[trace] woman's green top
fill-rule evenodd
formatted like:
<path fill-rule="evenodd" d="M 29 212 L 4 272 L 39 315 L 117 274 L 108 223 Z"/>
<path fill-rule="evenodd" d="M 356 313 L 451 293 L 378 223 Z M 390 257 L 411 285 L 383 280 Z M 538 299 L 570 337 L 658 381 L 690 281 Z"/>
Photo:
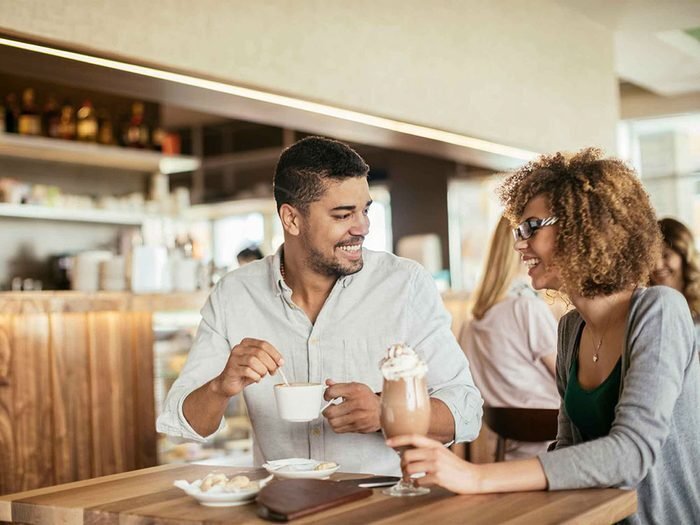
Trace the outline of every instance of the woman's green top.
<path fill-rule="evenodd" d="M 583 388 L 580 384 L 578 378 L 578 355 L 572 359 L 568 384 L 564 396 L 565 407 L 570 420 L 577 426 L 584 441 L 589 441 L 609 434 L 615 415 L 615 408 L 619 399 L 621 376 L 621 360 L 618 361 L 609 376 L 598 386 L 589 390 Z M 581 332 L 578 333 L 578 342 L 580 343 Z"/>

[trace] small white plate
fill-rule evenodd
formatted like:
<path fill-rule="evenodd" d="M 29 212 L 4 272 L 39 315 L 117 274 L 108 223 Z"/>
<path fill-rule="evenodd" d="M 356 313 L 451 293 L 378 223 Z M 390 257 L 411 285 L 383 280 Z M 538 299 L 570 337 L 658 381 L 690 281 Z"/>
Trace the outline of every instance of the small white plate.
<path fill-rule="evenodd" d="M 202 492 L 199 487 L 202 481 L 201 478 L 190 483 L 185 480 L 176 480 L 173 484 L 195 499 L 201 504 L 205 506 L 218 507 L 223 507 L 243 505 L 251 502 L 260 490 L 263 487 L 271 480 L 273 476 L 269 476 L 260 480 L 252 480 L 258 482 L 259 487 L 251 489 L 244 489 L 236 491 L 225 491 L 217 487 L 215 487 L 206 492 Z"/>
<path fill-rule="evenodd" d="M 316 466 L 325 462 L 312 459 L 296 458 L 290 458 L 288 459 L 276 460 L 270 461 L 262 465 L 268 472 L 279 478 L 294 479 L 326 479 L 341 467 L 337 464 L 332 468 L 321 470 L 315 470 Z"/>

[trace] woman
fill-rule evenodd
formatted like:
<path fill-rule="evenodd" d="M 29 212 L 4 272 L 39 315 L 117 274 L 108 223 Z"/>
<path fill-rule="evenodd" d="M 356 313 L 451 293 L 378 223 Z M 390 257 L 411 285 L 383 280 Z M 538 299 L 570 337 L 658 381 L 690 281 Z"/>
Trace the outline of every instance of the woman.
<path fill-rule="evenodd" d="M 557 380 L 561 401 L 556 449 L 532 459 L 477 466 L 460 460 L 433 441 L 419 436 L 403 436 L 388 441 L 391 447 L 411 445 L 418 448 L 404 452 L 403 461 L 407 473 L 427 472 L 419 483 L 436 483 L 458 493 L 572 489 L 591 487 L 635 487 L 638 493 L 638 512 L 627 520 L 634 523 L 695 523 L 700 509 L 700 371 L 695 346 L 692 320 L 683 295 L 667 287 L 643 288 L 660 252 L 661 241 L 653 210 L 638 178 L 619 160 L 603 159 L 599 150 L 587 149 L 568 159 L 560 154 L 544 156 L 512 174 L 499 189 L 508 216 L 515 225 L 516 245 L 536 289 L 556 289 L 567 293 L 576 309 L 563 317 L 559 324 Z"/>
<path fill-rule="evenodd" d="M 556 321 L 546 304 L 534 294 L 531 288 L 517 280 L 521 265 L 518 255 L 512 248 L 512 235 L 509 221 L 502 216 L 491 239 L 483 276 L 474 294 L 473 319 L 465 324 L 458 340 L 468 358 L 476 386 L 479 388 L 486 405 L 500 407 L 559 408 L 559 397 L 554 380 L 556 355 Z M 506 459 L 532 457 L 545 450 L 548 443 L 527 443 L 507 440 Z"/>
<path fill-rule="evenodd" d="M 671 218 L 664 218 L 658 222 L 664 242 L 662 256 L 658 260 L 655 268 L 651 275 L 651 284 L 656 285 L 664 285 L 676 289 L 684 295 L 689 306 L 697 327 L 700 322 L 700 270 L 697 251 L 695 247 L 693 235 L 683 223 Z"/>

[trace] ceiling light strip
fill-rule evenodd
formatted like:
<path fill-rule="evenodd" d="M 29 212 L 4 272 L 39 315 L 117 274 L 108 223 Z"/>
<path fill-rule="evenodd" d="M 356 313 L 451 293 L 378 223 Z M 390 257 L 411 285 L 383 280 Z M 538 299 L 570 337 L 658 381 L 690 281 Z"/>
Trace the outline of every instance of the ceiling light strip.
<path fill-rule="evenodd" d="M 226 83 L 124 62 L 84 54 L 0 37 L 0 45 L 17 48 L 140 75 L 236 96 L 345 120 L 383 129 L 472 149 L 522 160 L 529 160 L 536 156 L 533 152 L 463 135 L 368 114 L 339 108 Z"/>

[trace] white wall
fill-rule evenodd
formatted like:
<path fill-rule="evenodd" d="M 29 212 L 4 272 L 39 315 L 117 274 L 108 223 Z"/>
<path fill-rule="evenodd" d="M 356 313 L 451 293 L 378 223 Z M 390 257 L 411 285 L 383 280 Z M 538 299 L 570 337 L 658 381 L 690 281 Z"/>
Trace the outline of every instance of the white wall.
<path fill-rule="evenodd" d="M 539 151 L 598 145 L 614 152 L 618 97 L 613 65 L 612 33 L 550 0 L 501 0 L 497 2 L 470 0 L 353 0 L 224 0 L 125 0 L 102 2 L 87 0 L 0 0 L 0 29 L 77 45 L 215 76 L 238 83 L 465 134 Z"/>

